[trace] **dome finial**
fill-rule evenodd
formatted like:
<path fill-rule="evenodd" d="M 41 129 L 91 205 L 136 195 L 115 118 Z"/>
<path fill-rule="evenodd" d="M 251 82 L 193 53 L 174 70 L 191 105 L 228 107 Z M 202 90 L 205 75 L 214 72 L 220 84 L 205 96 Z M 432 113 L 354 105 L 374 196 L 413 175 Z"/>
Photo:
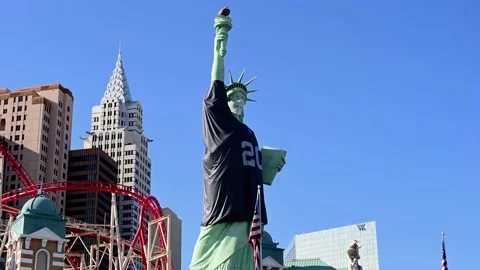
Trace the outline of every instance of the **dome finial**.
<path fill-rule="evenodd" d="M 44 197 L 43 186 L 43 181 L 41 181 L 40 186 L 40 187 L 37 193 L 37 197 Z"/>

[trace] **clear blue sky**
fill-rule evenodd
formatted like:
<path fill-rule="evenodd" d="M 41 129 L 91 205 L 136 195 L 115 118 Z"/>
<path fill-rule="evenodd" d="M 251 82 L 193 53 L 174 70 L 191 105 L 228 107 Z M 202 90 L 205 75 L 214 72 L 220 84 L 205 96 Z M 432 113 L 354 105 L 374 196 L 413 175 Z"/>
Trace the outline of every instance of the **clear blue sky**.
<path fill-rule="evenodd" d="M 447 253 L 451 269 L 468 269 L 477 254 L 480 186 L 479 104 L 480 100 L 479 1 L 473 1 L 317 1 L 246 1 L 228 0 L 234 24 L 230 37 L 227 65 L 237 77 L 242 68 L 247 68 L 246 77 L 259 76 L 252 86 L 262 90 L 252 95 L 259 102 L 247 104 L 246 121 L 256 133 L 260 144 L 288 149 L 288 163 L 267 193 L 269 220 L 268 231 L 285 248 L 295 234 L 372 220 L 377 220 L 380 267 L 387 270 L 414 269 L 441 269 L 441 231 L 447 234 Z M 16 88 L 59 82 L 74 92 L 74 137 L 79 138 L 89 128 L 91 107 L 99 103 L 114 67 L 120 39 L 124 54 L 124 62 L 133 97 L 143 103 L 146 134 L 154 140 L 150 149 L 153 166 L 152 192 L 163 206 L 172 207 L 183 219 L 183 270 L 187 268 L 198 232 L 202 213 L 202 175 L 201 102 L 209 84 L 213 45 L 212 23 L 217 11 L 227 3 L 219 0 L 191 1 L 22 1 L 1 1 L 2 21 L 0 28 L 0 87 Z M 72 145 L 73 149 L 83 147 L 78 138 Z"/>

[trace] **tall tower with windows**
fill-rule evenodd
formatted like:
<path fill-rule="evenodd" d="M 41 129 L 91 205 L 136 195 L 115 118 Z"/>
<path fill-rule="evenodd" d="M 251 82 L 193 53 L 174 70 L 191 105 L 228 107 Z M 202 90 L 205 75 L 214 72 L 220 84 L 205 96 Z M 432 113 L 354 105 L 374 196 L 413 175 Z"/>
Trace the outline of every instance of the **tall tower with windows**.
<path fill-rule="evenodd" d="M 149 195 L 151 187 L 151 161 L 148 155 L 148 148 L 151 141 L 143 134 L 143 110 L 141 102 L 133 100 L 130 91 L 122 60 L 122 54 L 119 50 L 117 61 L 106 90 L 100 104 L 92 108 L 91 129 L 84 141 L 84 148 L 100 148 L 118 163 L 118 177 L 117 182 L 139 192 Z M 140 209 L 139 203 L 127 196 L 120 196 L 117 201 L 119 208 L 120 231 L 122 238 L 132 240 L 137 229 Z"/>
<path fill-rule="evenodd" d="M 68 170 L 67 164 L 71 138 L 73 118 L 73 95 L 71 91 L 60 84 L 56 83 L 18 89 L 14 92 L 7 89 L 0 89 L 0 141 L 7 142 L 7 148 L 22 165 L 35 184 L 62 181 L 67 180 Z M 0 187 L 0 193 L 12 192 L 24 186 L 18 176 L 2 156 L 0 160 L 0 176 L 2 180 Z M 61 213 L 65 214 L 66 191 L 57 191 L 46 194 L 55 204 Z M 27 199 L 23 198 L 7 203 L 11 206 L 20 208 L 26 203 Z"/>

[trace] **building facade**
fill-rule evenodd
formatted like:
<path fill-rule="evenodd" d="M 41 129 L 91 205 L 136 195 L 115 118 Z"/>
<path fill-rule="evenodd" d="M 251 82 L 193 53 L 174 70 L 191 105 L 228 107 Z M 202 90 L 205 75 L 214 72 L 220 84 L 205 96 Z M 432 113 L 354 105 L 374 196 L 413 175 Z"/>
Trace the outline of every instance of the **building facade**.
<path fill-rule="evenodd" d="M 97 181 L 106 184 L 116 184 L 117 178 L 117 163 L 101 149 L 97 148 L 72 150 L 69 152 L 68 178 L 71 181 Z M 112 194 L 107 192 L 98 192 L 82 190 L 67 191 L 66 216 L 82 222 L 93 224 L 109 225 L 111 216 Z M 87 262 L 89 259 L 89 255 L 85 250 L 84 244 L 90 251 L 90 245 L 96 244 L 96 239 L 87 237 L 80 241 L 76 241 L 70 251 L 83 253 Z M 108 269 L 108 260 L 104 257 L 101 267 Z"/>
<path fill-rule="evenodd" d="M 7 246 L 7 253 L 6 270 L 20 269 L 51 270 L 60 270 L 64 268 L 64 262 L 65 256 L 64 252 L 65 246 L 69 240 L 65 239 L 66 233 L 66 221 L 57 210 L 54 202 L 45 197 L 41 189 L 36 197 L 31 199 L 24 204 L 19 215 L 13 223 L 11 229 Z"/>
<path fill-rule="evenodd" d="M 341 227 L 304 234 L 296 235 L 287 248 L 284 253 L 285 261 L 285 265 L 291 265 L 291 261 L 311 260 L 318 259 L 330 266 L 336 269 L 348 269 L 350 261 L 347 255 L 347 250 L 353 240 L 358 240 L 361 247 L 359 264 L 365 269 L 372 270 L 378 270 L 379 266 L 377 246 L 376 227 L 375 221 Z"/>
<path fill-rule="evenodd" d="M 284 249 L 278 247 L 279 242 L 274 242 L 272 237 L 264 228 L 262 232 L 262 269 L 267 270 L 283 270 L 288 268 L 283 265 L 284 262 L 283 255 Z"/>
<path fill-rule="evenodd" d="M 68 173 L 68 155 L 70 148 L 70 144 L 73 119 L 73 96 L 70 90 L 57 83 L 20 89 L 13 92 L 7 89 L 0 89 L 0 139 L 7 142 L 9 150 L 23 166 L 26 171 L 35 183 L 46 182 L 53 182 L 66 180 Z M 3 193 L 23 187 L 21 182 L 4 159 L 0 158 L 0 167 L 2 183 L 0 187 Z M 66 195 L 64 191 L 59 191 L 47 195 L 56 205 L 63 215 L 65 211 L 65 202 Z M 21 199 L 10 203 L 10 206 L 20 208 L 27 200 Z"/>
<path fill-rule="evenodd" d="M 170 228 L 170 242 L 171 256 L 171 260 L 175 269 L 181 269 L 181 262 L 182 240 L 182 221 L 178 215 L 169 208 L 164 208 L 162 209 L 164 216 L 169 216 Z"/>
<path fill-rule="evenodd" d="M 68 168 L 69 169 L 68 178 L 71 181 L 97 181 L 106 184 L 116 184 L 117 178 L 117 163 L 101 149 L 97 148 L 88 149 L 72 150 L 69 155 L 70 156 Z M 107 192 L 95 192 L 83 190 L 77 191 L 67 191 L 66 216 L 73 218 L 77 220 L 92 224 L 110 224 L 111 202 L 111 198 L 112 194 Z"/>
<path fill-rule="evenodd" d="M 284 254 L 283 256 L 284 249 L 278 247 L 279 243 L 278 242 L 274 242 L 272 237 L 264 228 L 262 234 L 262 259 L 269 257 L 270 257 L 278 263 L 278 264 L 283 265 L 284 259 Z"/>
<path fill-rule="evenodd" d="M 151 161 L 148 155 L 148 148 L 151 141 L 143 133 L 143 111 L 142 104 L 138 101 L 134 101 L 130 93 L 129 86 L 123 65 L 121 52 L 119 52 L 115 68 L 99 105 L 92 107 L 91 130 L 88 137 L 84 138 L 84 148 L 100 148 L 118 163 L 117 183 L 127 186 L 136 191 L 149 195 L 151 187 Z M 123 239 L 132 240 L 137 230 L 140 207 L 139 203 L 127 196 L 120 196 L 117 202 L 119 208 L 120 232 Z"/>

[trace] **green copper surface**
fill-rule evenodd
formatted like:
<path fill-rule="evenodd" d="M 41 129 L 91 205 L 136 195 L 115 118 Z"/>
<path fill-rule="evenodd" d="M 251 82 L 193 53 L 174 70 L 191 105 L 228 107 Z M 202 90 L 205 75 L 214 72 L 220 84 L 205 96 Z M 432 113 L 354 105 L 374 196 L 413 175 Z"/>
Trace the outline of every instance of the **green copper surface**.
<path fill-rule="evenodd" d="M 284 265 L 290 270 L 307 270 L 305 269 L 312 270 L 348 270 L 346 269 L 336 269 L 333 267 L 324 262 L 320 259 L 311 259 L 307 260 L 298 260 L 284 261 Z"/>
<path fill-rule="evenodd" d="M 224 59 L 226 55 L 227 51 L 228 33 L 233 27 L 231 18 L 227 16 L 219 15 L 215 19 L 214 27 L 216 33 L 214 41 L 214 59 L 212 69 L 212 81 L 217 80 L 224 81 L 225 76 Z"/>
<path fill-rule="evenodd" d="M 251 221 L 240 221 L 238 222 L 226 222 L 214 224 L 209 226 L 201 227 L 200 234 L 195 246 L 190 266 L 190 270 L 253 270 L 253 251 L 248 242 Z M 233 26 L 231 18 L 229 16 L 229 12 L 224 13 L 224 8 L 214 20 L 215 37 L 214 42 L 214 52 L 213 63 L 211 73 L 211 80 L 225 82 L 225 64 L 224 59 L 227 53 L 227 47 L 229 32 Z M 225 88 L 229 107 L 231 112 L 239 121 L 243 122 L 244 110 L 245 104 L 249 101 L 255 101 L 249 98 L 249 94 L 259 90 L 247 89 L 255 79 L 255 77 L 243 83 L 245 72 L 244 70 L 237 81 L 233 80 L 233 75 L 229 72 L 230 83 Z M 265 172 L 263 182 L 271 185 L 276 175 L 282 168 L 285 164 L 286 151 L 273 148 L 262 149 L 262 155 L 265 155 L 265 164 L 264 168 Z M 272 238 L 266 233 L 264 246 L 271 255 L 281 261 L 283 260 L 282 254 L 283 250 L 276 247 L 278 243 L 274 243 Z"/>
<path fill-rule="evenodd" d="M 227 95 L 228 99 L 228 105 L 232 113 L 236 116 L 239 121 L 243 122 L 244 114 L 244 107 L 247 101 L 251 101 L 254 102 L 254 100 L 248 98 L 248 94 L 259 91 L 259 90 L 247 90 L 248 85 L 252 83 L 256 78 L 256 76 L 245 83 L 242 82 L 245 73 L 244 69 L 237 82 L 234 80 L 231 72 L 229 72 L 229 76 L 230 82 L 228 86 L 226 86 Z"/>
<path fill-rule="evenodd" d="M 262 232 L 262 257 L 265 258 L 270 256 L 271 257 L 277 262 L 282 265 L 284 260 L 283 253 L 284 249 L 280 248 L 278 248 L 278 242 L 274 242 L 272 237 L 264 228 Z"/>
<path fill-rule="evenodd" d="M 252 83 L 256 78 L 257 77 L 255 77 L 244 83 L 242 81 L 243 78 L 245 73 L 245 69 L 244 69 L 241 74 L 237 82 L 234 80 L 231 72 L 229 72 L 229 84 L 226 88 L 227 94 L 227 96 L 229 96 L 236 92 L 240 93 L 244 96 L 245 102 L 248 101 L 254 102 L 256 101 L 248 98 L 248 94 L 259 91 L 260 90 L 249 90 L 247 89 L 248 85 Z"/>
<path fill-rule="evenodd" d="M 31 234 L 46 227 L 56 234 L 61 238 L 65 238 L 66 232 L 66 220 L 62 218 L 61 214 L 58 212 L 54 202 L 44 196 L 42 187 L 40 189 L 36 197 L 31 199 L 25 203 L 21 210 L 21 212 L 12 225 L 12 229 L 18 234 Z"/>
<path fill-rule="evenodd" d="M 225 66 L 224 59 L 227 53 L 227 47 L 229 32 L 233 26 L 232 21 L 230 17 L 218 14 L 214 21 L 215 36 L 214 43 L 214 56 L 211 75 L 212 81 L 217 80 L 224 82 L 225 78 Z M 232 112 L 237 118 L 239 120 L 243 122 L 244 114 L 244 107 L 247 101 L 255 101 L 248 98 L 248 94 L 259 90 L 248 90 L 247 88 L 249 84 L 253 82 L 255 78 L 251 79 L 244 83 L 242 81 L 245 73 L 245 69 L 239 77 L 238 81 L 234 81 L 232 74 L 229 72 L 230 83 L 226 88 L 229 101 L 229 107 Z"/>
<path fill-rule="evenodd" d="M 22 208 L 21 213 L 24 214 L 32 214 L 46 216 L 57 217 L 61 217 L 59 213 L 57 211 L 56 207 L 52 201 L 42 196 L 30 199 Z"/>

